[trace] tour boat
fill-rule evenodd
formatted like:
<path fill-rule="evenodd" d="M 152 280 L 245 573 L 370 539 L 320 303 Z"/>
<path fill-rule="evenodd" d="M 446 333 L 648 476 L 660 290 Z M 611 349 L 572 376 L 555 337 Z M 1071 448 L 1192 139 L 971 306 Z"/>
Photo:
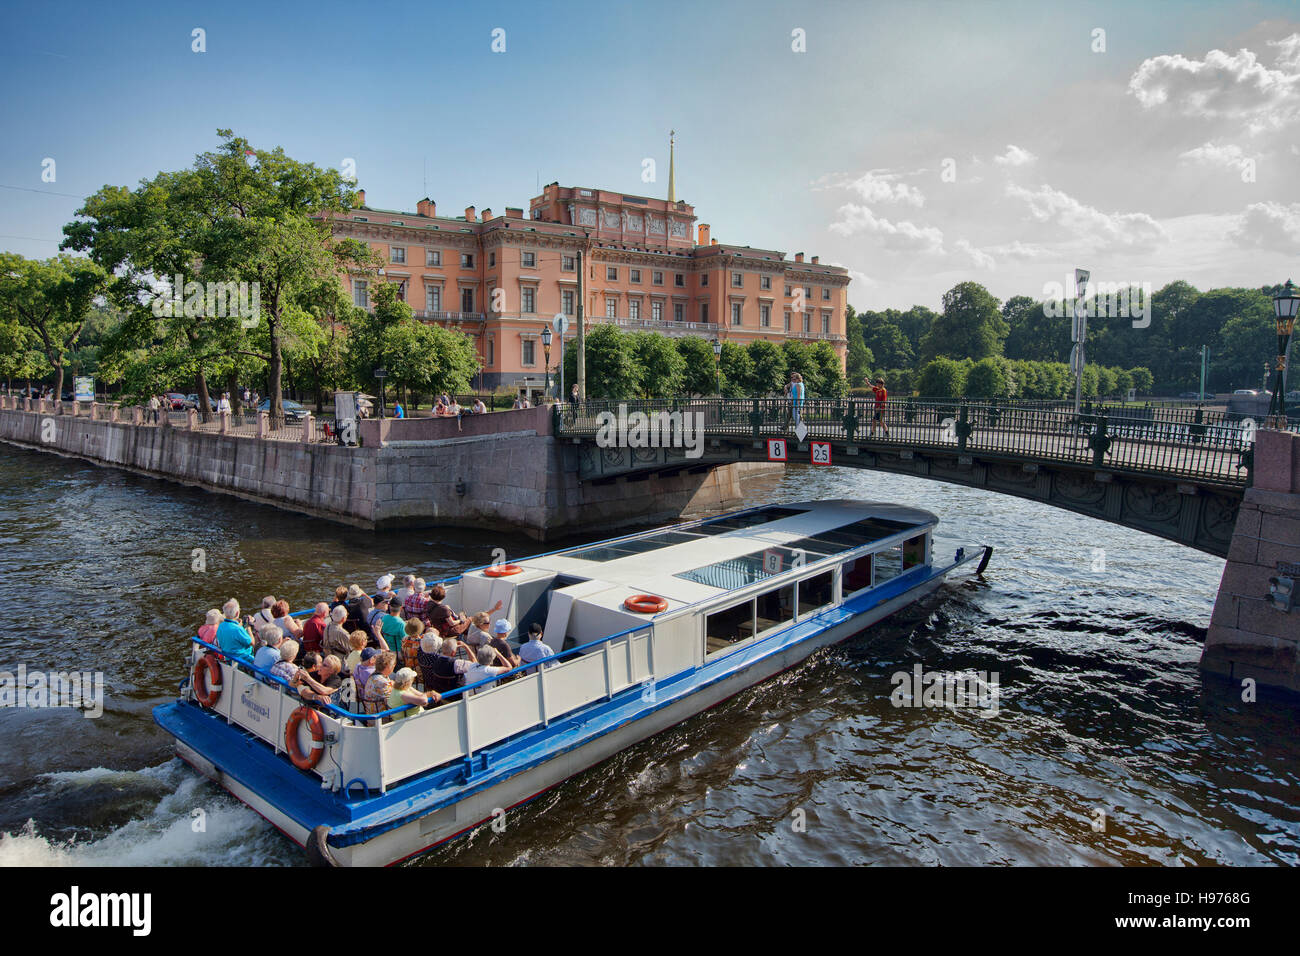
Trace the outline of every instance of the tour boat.
<path fill-rule="evenodd" d="M 503 602 L 499 614 L 513 622 L 512 646 L 537 622 L 554 657 L 499 678 L 451 691 L 435 706 L 362 714 L 338 705 L 306 705 L 286 682 L 246 663 L 229 660 L 197 637 L 191 638 L 191 676 L 181 684 L 179 699 L 154 709 L 155 722 L 175 738 L 178 755 L 268 820 L 322 865 L 375 865 L 401 862 L 492 820 L 636 743 L 683 721 L 855 634 L 931 592 L 955 569 L 977 561 L 981 573 L 992 555 L 989 547 L 958 548 L 941 559 L 932 553 L 937 517 L 925 510 L 885 503 L 833 499 L 757 507 L 466 572 L 443 583 L 450 607 L 470 613 Z"/>

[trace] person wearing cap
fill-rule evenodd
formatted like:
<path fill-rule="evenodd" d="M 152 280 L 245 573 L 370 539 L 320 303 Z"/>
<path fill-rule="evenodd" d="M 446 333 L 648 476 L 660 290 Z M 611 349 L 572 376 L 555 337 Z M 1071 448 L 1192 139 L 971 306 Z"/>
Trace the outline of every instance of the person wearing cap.
<path fill-rule="evenodd" d="M 376 601 L 376 609 L 383 612 L 383 616 L 378 621 L 378 631 L 387 648 L 395 653 L 400 653 L 402 641 L 406 633 L 405 628 L 405 623 L 398 614 L 399 605 L 394 601 Z"/>
<path fill-rule="evenodd" d="M 409 668 L 403 668 L 393 673 L 391 689 L 386 703 L 388 709 L 408 708 L 398 714 L 394 715 L 393 720 L 408 718 L 419 713 L 421 709 L 431 703 L 438 703 L 442 696 L 434 692 L 426 694 L 413 687 L 417 672 Z"/>
<path fill-rule="evenodd" d="M 391 601 L 395 596 L 392 587 L 394 576 L 390 574 L 385 574 L 377 579 L 376 586 L 377 590 L 372 597 L 378 605 L 378 600 L 381 595 L 386 597 Z"/>
<path fill-rule="evenodd" d="M 528 664 L 536 664 L 546 658 L 554 656 L 553 650 L 543 641 L 543 630 L 540 624 L 534 622 L 529 629 L 529 640 L 521 646 L 517 656 L 521 663 Z M 524 673 L 532 673 L 538 670 L 538 666 L 529 667 Z"/>
<path fill-rule="evenodd" d="M 405 619 L 410 620 L 417 617 L 427 626 L 430 622 L 428 616 L 428 608 L 430 601 L 430 595 L 425 591 L 426 585 L 423 578 L 416 578 L 412 585 L 412 593 L 404 600 L 403 609 Z"/>
<path fill-rule="evenodd" d="M 360 652 L 360 662 L 353 672 L 354 685 L 359 699 L 363 693 L 367 681 L 375 670 L 376 660 L 381 652 L 374 648 L 366 648 Z"/>
<path fill-rule="evenodd" d="M 878 423 L 882 427 L 885 437 L 889 437 L 889 430 L 885 418 L 886 403 L 888 398 L 888 394 L 885 385 L 884 377 L 877 377 L 872 388 L 874 395 L 874 411 L 872 420 L 870 424 L 870 434 L 874 434 Z"/>
<path fill-rule="evenodd" d="M 503 660 L 509 663 L 511 667 L 518 667 L 521 661 L 514 653 L 507 640 L 507 636 L 512 629 L 512 624 L 508 619 L 502 618 L 494 622 L 492 630 L 493 636 L 487 645 L 495 649 Z"/>
<path fill-rule="evenodd" d="M 364 610 L 362 602 L 369 597 L 357 584 L 353 584 L 348 587 L 345 605 L 347 612 L 346 626 L 349 632 L 358 628 L 364 628 Z"/>

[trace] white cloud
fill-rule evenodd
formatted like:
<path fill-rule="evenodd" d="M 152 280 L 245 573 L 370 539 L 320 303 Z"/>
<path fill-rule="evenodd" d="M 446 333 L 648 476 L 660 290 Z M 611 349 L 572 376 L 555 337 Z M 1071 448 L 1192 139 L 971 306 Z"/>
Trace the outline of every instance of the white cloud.
<path fill-rule="evenodd" d="M 986 251 L 996 257 L 1023 260 L 1040 258 L 1049 254 L 1049 250 L 1037 245 L 1023 243 L 1019 240 L 1015 240 L 1009 243 L 986 247 Z"/>
<path fill-rule="evenodd" d="M 1031 152 L 1013 144 L 1008 144 L 1006 152 L 999 156 L 994 157 L 994 163 L 1001 166 L 1012 167 L 1018 167 L 1035 163 L 1038 157 Z"/>
<path fill-rule="evenodd" d="M 1213 166 L 1241 171 L 1253 166 L 1254 160 L 1246 155 L 1240 147 L 1234 144 L 1218 145 L 1211 142 L 1186 151 L 1180 154 L 1180 159 L 1200 165 Z"/>
<path fill-rule="evenodd" d="M 956 249 L 967 255 L 975 267 L 986 269 L 996 269 L 996 260 L 986 252 L 975 247 L 965 238 L 957 240 L 954 244 Z"/>
<path fill-rule="evenodd" d="M 1281 49 L 1275 70 L 1264 66 L 1253 52 L 1244 48 L 1231 55 L 1221 50 L 1211 50 L 1202 61 L 1178 54 L 1157 56 L 1144 61 L 1130 79 L 1128 89 L 1145 108 L 1169 108 L 1183 115 L 1206 119 L 1241 119 L 1251 132 L 1280 128 L 1300 118 L 1300 33 L 1275 44 Z"/>
<path fill-rule="evenodd" d="M 1068 232 L 1067 238 L 1083 239 L 1105 245 L 1117 245 L 1130 248 L 1150 245 L 1166 238 L 1166 233 L 1157 221 L 1145 213 L 1105 213 L 1047 185 L 1032 190 L 1013 184 L 1007 184 L 1006 195 L 1025 201 L 1030 215 L 1037 221 L 1060 227 Z"/>
<path fill-rule="evenodd" d="M 867 233 L 880 236 L 886 248 L 896 250 L 932 252 L 941 252 L 943 245 L 943 232 L 935 227 L 923 227 L 909 221 L 892 221 L 876 216 L 869 207 L 850 203 L 841 206 L 838 212 L 840 218 L 829 226 L 830 231 L 847 237 L 859 233 Z"/>
<path fill-rule="evenodd" d="M 816 191 L 831 189 L 848 189 L 854 191 L 868 203 L 901 203 L 919 207 L 924 206 L 925 196 L 920 190 L 901 181 L 903 174 L 891 172 L 883 169 L 872 169 L 856 177 L 838 176 L 825 176 L 818 179 L 812 188 Z"/>
<path fill-rule="evenodd" d="M 1262 247 L 1278 251 L 1293 252 L 1300 251 L 1300 203 L 1285 204 L 1269 201 L 1249 205 L 1241 216 L 1237 227 L 1232 231 L 1230 238 L 1249 245 Z"/>

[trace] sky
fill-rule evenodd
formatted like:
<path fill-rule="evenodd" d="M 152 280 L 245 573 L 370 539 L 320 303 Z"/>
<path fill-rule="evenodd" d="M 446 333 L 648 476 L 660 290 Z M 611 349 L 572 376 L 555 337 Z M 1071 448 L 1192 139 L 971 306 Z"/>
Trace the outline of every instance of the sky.
<path fill-rule="evenodd" d="M 843 2 L 716 2 L 318 3 L 11 4 L 0 43 L 0 248 L 36 258 L 52 256 L 81 199 L 106 184 L 127 185 L 188 164 L 218 143 L 218 127 L 317 165 L 353 168 L 371 206 L 409 211 L 427 194 L 443 214 L 526 205 L 546 182 L 666 196 L 669 129 L 676 130 L 676 187 L 719 241 L 817 256 L 850 270 L 849 302 L 858 309 L 939 307 L 942 293 L 963 280 L 979 281 L 1000 298 L 1042 294 L 1083 266 L 1099 281 L 1163 284 L 1181 277 L 1199 288 L 1270 285 L 1300 274 L 1300 9 L 1296 2 Z"/>

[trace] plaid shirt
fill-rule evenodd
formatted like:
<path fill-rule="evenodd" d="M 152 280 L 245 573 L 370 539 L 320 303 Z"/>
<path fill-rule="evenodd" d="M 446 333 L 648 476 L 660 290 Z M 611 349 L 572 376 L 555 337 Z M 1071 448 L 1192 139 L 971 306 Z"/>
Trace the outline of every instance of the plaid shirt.
<path fill-rule="evenodd" d="M 417 617 L 427 625 L 429 624 L 428 609 L 431 599 L 427 593 L 416 592 L 407 597 L 403 605 L 405 615 L 408 620 Z"/>

